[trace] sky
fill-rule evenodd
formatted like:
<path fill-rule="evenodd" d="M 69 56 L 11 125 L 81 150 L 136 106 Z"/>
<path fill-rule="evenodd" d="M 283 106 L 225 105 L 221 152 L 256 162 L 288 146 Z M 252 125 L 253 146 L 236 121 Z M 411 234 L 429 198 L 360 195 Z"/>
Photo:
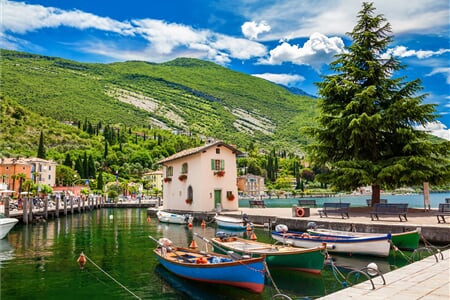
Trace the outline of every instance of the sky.
<path fill-rule="evenodd" d="M 344 52 L 352 42 L 347 33 L 353 31 L 363 0 L 167 0 L 163 1 L 145 0 L 114 1 L 110 0 L 50 0 L 12 1 L 0 0 L 1 29 L 0 34 L 0 48 L 58 57 L 82 62 L 107 63 L 131 60 L 139 60 L 160 63 L 180 57 L 188 57 L 211 61 L 233 70 L 248 74 L 291 87 L 299 88 L 312 95 L 317 96 L 316 83 L 322 80 L 322 75 L 330 75 L 329 63 L 335 60 L 334 55 Z M 422 128 L 450 141 L 450 41 L 449 37 L 450 5 L 448 0 L 373 0 L 376 15 L 382 14 L 391 25 L 394 40 L 383 55 L 393 55 L 407 67 L 393 76 L 405 76 L 405 81 L 421 79 L 423 90 L 419 92 L 427 94 L 424 103 L 436 104 L 437 121 Z"/>

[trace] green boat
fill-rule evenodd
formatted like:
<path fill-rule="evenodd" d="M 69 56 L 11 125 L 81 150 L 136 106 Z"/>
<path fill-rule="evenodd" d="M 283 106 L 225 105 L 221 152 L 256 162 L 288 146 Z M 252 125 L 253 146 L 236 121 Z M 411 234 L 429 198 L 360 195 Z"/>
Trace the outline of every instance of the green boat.
<path fill-rule="evenodd" d="M 316 274 L 320 274 L 324 265 L 325 259 L 325 244 L 319 247 L 307 248 L 300 248 L 282 245 L 274 245 L 236 237 L 224 236 L 212 238 L 211 243 L 214 247 L 214 251 L 221 252 L 231 251 L 239 254 L 245 257 L 246 255 L 252 257 L 265 256 L 267 264 L 269 268 L 281 268 L 307 272 Z"/>
<path fill-rule="evenodd" d="M 393 245 L 399 249 L 406 250 L 413 250 L 417 249 L 419 244 L 420 238 L 420 227 L 415 230 L 396 233 L 391 233 L 391 240 Z M 329 229 L 317 228 L 315 229 L 309 229 L 307 230 L 310 234 L 319 235 L 347 236 L 348 237 L 365 237 L 381 235 L 385 235 L 385 233 L 369 233 L 346 231 L 333 230 Z"/>

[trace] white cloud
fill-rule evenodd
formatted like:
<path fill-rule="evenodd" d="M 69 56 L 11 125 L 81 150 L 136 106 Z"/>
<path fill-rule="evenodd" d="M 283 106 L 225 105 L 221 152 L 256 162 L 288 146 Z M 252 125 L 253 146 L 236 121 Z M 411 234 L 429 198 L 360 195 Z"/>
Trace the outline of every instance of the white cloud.
<path fill-rule="evenodd" d="M 100 30 L 118 33 L 124 35 L 133 35 L 132 26 L 127 22 L 120 22 L 109 18 L 99 17 L 89 13 L 85 13 L 79 10 L 67 11 L 51 7 L 46 7 L 39 5 L 31 5 L 21 2 L 1 1 L 2 9 L 2 23 L 3 29 L 10 32 L 22 34 L 45 28 L 55 28 L 61 26 L 71 27 L 80 29 L 93 28 Z"/>
<path fill-rule="evenodd" d="M 429 58 L 433 56 L 437 56 L 450 52 L 450 49 L 439 49 L 438 51 L 422 50 L 408 50 L 407 47 L 403 46 L 396 46 L 398 47 L 388 49 L 386 53 L 382 56 L 386 58 L 392 55 L 401 58 L 414 56 L 418 58 L 418 59 L 422 59 Z"/>
<path fill-rule="evenodd" d="M 286 74 L 263 73 L 261 74 L 253 74 L 253 76 L 265 79 L 269 81 L 287 86 L 304 81 L 305 79 L 304 77 L 300 75 Z"/>
<path fill-rule="evenodd" d="M 267 23 L 263 21 L 259 23 L 252 21 L 250 22 L 245 22 L 241 27 L 242 32 L 246 38 L 247 37 L 249 39 L 254 40 L 258 39 L 258 35 L 265 32 L 269 32 L 271 28 Z"/>
<path fill-rule="evenodd" d="M 447 129 L 447 126 L 446 126 L 440 122 L 435 122 L 429 123 L 425 126 L 420 126 L 416 127 L 416 129 L 426 131 L 433 135 L 450 141 L 450 129 Z"/>
<path fill-rule="evenodd" d="M 424 76 L 432 76 L 436 74 L 444 74 L 442 75 L 446 77 L 446 83 L 449 84 L 450 84 L 450 67 L 438 67 L 440 68 L 435 68 L 429 73 Z"/>
<path fill-rule="evenodd" d="M 285 62 L 289 62 L 300 65 L 310 65 L 317 70 L 319 70 L 321 66 L 334 60 L 334 55 L 345 52 L 345 47 L 341 38 L 337 37 L 333 37 L 329 38 L 322 34 L 316 32 L 311 35 L 308 41 L 307 40 L 301 48 L 299 45 L 292 45 L 285 41 L 275 48 L 271 50 L 268 58 L 261 59 L 259 62 L 262 64 L 279 65 Z"/>

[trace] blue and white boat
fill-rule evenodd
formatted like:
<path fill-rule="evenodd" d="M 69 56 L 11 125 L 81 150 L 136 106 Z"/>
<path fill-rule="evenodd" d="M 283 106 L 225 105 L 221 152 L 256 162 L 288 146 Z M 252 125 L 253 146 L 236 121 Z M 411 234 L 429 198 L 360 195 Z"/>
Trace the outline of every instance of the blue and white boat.
<path fill-rule="evenodd" d="M 230 217 L 228 216 L 216 215 L 214 218 L 216 222 L 219 227 L 225 228 L 233 230 L 246 230 L 249 226 L 253 229 L 253 225 L 249 220 L 246 214 L 243 214 L 241 218 Z"/>
<path fill-rule="evenodd" d="M 183 214 L 185 215 L 178 214 L 162 211 L 161 210 L 156 213 L 157 217 L 160 222 L 178 224 L 192 224 L 193 220 L 193 219 L 192 215 L 188 214 Z"/>
<path fill-rule="evenodd" d="M 278 224 L 272 234 L 272 238 L 284 244 L 289 244 L 296 247 L 308 248 L 315 247 L 325 244 L 328 252 L 344 253 L 376 256 L 385 257 L 389 256 L 389 252 L 391 247 L 391 235 L 387 234 L 365 237 L 353 237 L 338 235 L 314 235 L 307 232 L 302 232 L 288 231 L 286 225 Z"/>
<path fill-rule="evenodd" d="M 201 282 L 227 285 L 246 289 L 255 293 L 261 293 L 264 289 L 266 268 L 265 268 L 264 257 L 236 259 L 229 255 L 224 255 L 212 252 L 202 252 L 188 248 L 174 247 L 169 239 L 162 238 L 157 241 L 158 247 L 153 250 L 160 263 L 168 270 L 178 276 L 192 280 Z"/>

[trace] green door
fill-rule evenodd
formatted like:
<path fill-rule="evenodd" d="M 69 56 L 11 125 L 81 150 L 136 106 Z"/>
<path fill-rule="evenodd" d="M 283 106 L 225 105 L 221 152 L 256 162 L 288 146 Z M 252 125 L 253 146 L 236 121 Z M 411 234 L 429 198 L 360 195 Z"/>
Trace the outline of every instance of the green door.
<path fill-rule="evenodd" d="M 214 190 L 214 206 L 217 210 L 217 208 L 221 209 L 221 196 L 222 190 Z"/>

